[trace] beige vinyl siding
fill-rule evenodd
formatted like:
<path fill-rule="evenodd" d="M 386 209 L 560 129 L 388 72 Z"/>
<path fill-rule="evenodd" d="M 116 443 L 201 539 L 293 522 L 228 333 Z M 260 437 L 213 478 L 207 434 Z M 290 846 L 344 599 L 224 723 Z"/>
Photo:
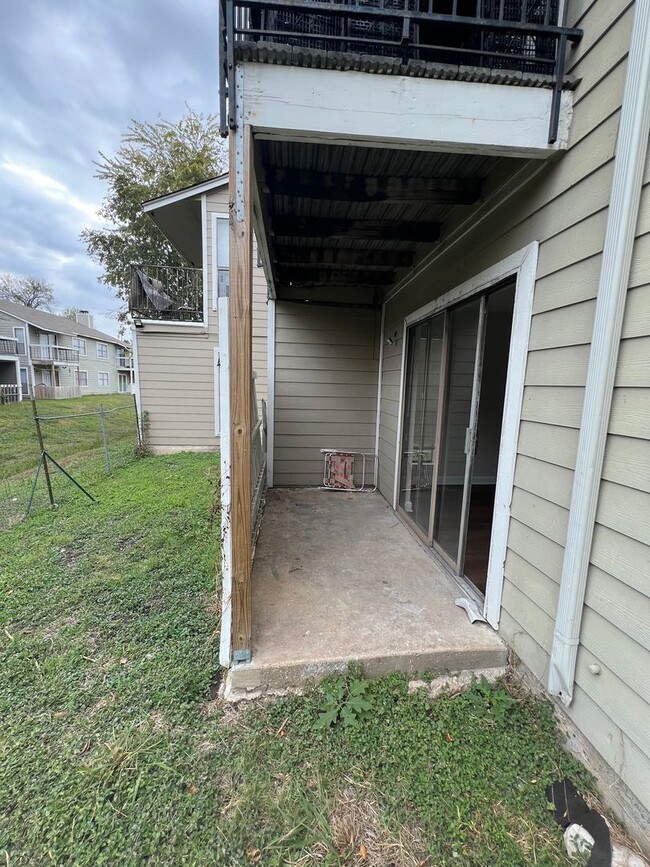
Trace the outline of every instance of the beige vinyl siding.
<path fill-rule="evenodd" d="M 466 237 L 415 278 L 386 305 L 386 335 L 398 339 L 384 348 L 380 440 L 380 490 L 392 502 L 394 480 L 404 316 L 536 240 L 540 244 L 509 532 L 500 632 L 529 668 L 546 684 L 561 572 L 595 306 L 613 173 L 613 164 L 633 16 L 633 3 L 612 4 L 607 0 L 569 2 L 569 23 L 584 28 L 584 40 L 570 55 L 571 73 L 578 79 L 569 149 L 560 159 L 549 164 L 503 206 Z M 639 627 L 644 623 L 647 632 L 650 505 L 648 486 L 650 415 L 650 188 L 644 187 L 607 448 L 579 658 L 575 701 L 568 710 L 572 719 L 644 806 L 650 809 L 650 756 L 648 692 L 650 657 Z M 588 673 L 588 665 L 596 659 L 603 668 L 602 680 Z M 505 176 L 503 162 L 486 186 Z M 445 228 L 445 237 L 453 232 L 454 222 Z"/>
<path fill-rule="evenodd" d="M 155 333 L 148 327 L 136 331 L 140 397 L 142 410 L 149 415 L 149 443 L 156 450 L 184 448 L 216 449 L 219 445 L 215 431 L 214 378 L 213 368 L 215 340 L 206 333 L 173 333 L 172 329 Z"/>
<path fill-rule="evenodd" d="M 149 437 L 152 447 L 161 451 L 183 449 L 219 449 L 219 438 L 215 430 L 215 382 L 214 351 L 218 346 L 218 318 L 213 277 L 212 214 L 229 215 L 228 188 L 223 187 L 207 195 L 206 207 L 207 275 L 204 288 L 207 304 L 208 320 L 201 329 L 180 325 L 157 326 L 148 324 L 145 328 L 137 331 L 139 386 L 142 410 L 149 414 Z M 268 381 L 267 368 L 267 286 L 262 269 L 257 266 L 257 253 L 253 248 L 253 368 L 256 374 L 256 387 L 259 405 L 267 396 Z"/>
<path fill-rule="evenodd" d="M 268 329 L 268 289 L 263 269 L 258 266 L 257 244 L 254 239 L 253 248 L 253 305 L 252 328 L 253 352 L 253 367 L 256 377 L 256 390 L 259 404 L 267 399 L 268 385 L 267 335 Z M 215 335 L 218 343 L 218 319 L 214 295 L 213 267 L 212 256 L 212 214 L 229 215 L 229 199 L 228 188 L 224 187 L 207 196 L 207 251 L 208 273 L 207 287 L 208 295 L 209 331 L 211 335 Z"/>
<path fill-rule="evenodd" d="M 650 374 L 650 264 L 646 258 L 650 239 L 650 155 L 647 162 L 624 318 L 591 556 L 582 625 L 576 679 L 584 695 L 584 704 L 590 711 L 599 707 L 627 759 L 625 764 L 626 782 L 644 806 L 650 810 L 650 581 Z M 599 665 L 602 672 L 597 678 L 589 670 L 590 665 Z M 586 731 L 593 739 L 593 722 L 587 717 Z M 632 761 L 637 763 L 634 778 L 629 767 Z"/>
<path fill-rule="evenodd" d="M 344 310 L 324 306 L 295 304 L 277 301 L 276 307 L 274 484 L 280 486 L 319 485 L 322 481 L 323 461 L 320 448 L 336 448 L 374 452 L 375 441 L 378 364 L 378 314 L 371 310 Z"/>

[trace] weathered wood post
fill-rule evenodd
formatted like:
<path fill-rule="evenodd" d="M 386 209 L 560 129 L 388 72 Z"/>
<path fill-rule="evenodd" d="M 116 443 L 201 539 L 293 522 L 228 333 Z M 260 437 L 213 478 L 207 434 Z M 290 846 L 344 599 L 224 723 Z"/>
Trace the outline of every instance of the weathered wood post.
<path fill-rule="evenodd" d="M 251 538 L 251 460 L 252 306 L 252 230 L 251 196 L 252 138 L 250 127 L 239 123 L 237 129 L 230 131 L 230 275 L 229 342 L 231 438 L 231 513 L 230 518 L 232 554 L 232 657 L 234 662 L 248 662 L 251 657 L 251 611 L 252 607 L 251 584 L 252 559 Z"/>

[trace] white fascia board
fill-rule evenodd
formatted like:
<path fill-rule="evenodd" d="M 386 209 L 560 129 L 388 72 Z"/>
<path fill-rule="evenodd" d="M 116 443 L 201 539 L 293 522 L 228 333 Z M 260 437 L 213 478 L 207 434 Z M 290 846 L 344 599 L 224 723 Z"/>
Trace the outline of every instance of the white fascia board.
<path fill-rule="evenodd" d="M 197 198 L 214 190 L 222 187 L 228 185 L 228 174 L 217 179 L 213 179 L 182 190 L 177 191 L 143 203 L 142 210 L 147 213 L 189 198 Z"/>
<path fill-rule="evenodd" d="M 543 159 L 567 146 L 573 98 L 571 91 L 563 91 L 558 139 L 552 146 L 548 142 L 552 97 L 552 89 L 408 77 L 374 75 L 362 72 L 313 69 L 256 63 L 244 63 L 244 122 L 252 125 L 257 137 L 286 137 L 293 140 L 320 141 L 341 144 L 361 143 L 365 145 Z"/>

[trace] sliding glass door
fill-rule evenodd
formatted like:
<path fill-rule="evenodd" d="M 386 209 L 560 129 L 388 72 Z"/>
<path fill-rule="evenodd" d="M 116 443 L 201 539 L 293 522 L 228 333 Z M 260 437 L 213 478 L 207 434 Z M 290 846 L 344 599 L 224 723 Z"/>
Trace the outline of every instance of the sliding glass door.
<path fill-rule="evenodd" d="M 460 574 L 463 570 L 464 551 L 467 526 L 472 467 L 475 450 L 483 350 L 485 314 L 485 296 L 448 311 L 447 371 L 445 385 L 444 414 L 440 442 L 440 458 L 438 466 L 433 531 L 433 543 L 446 557 Z"/>
<path fill-rule="evenodd" d="M 435 475 L 435 461 L 444 331 L 444 315 L 440 315 L 417 325 L 409 330 L 408 335 L 405 407 L 402 443 L 399 505 L 421 533 L 429 540 L 430 518 Z"/>
<path fill-rule="evenodd" d="M 458 572 L 462 574 L 468 517 L 473 458 L 475 449 L 485 328 L 486 298 L 482 296 L 410 327 L 407 332 L 407 343 L 404 412 L 402 429 L 399 508 L 419 532 Z"/>

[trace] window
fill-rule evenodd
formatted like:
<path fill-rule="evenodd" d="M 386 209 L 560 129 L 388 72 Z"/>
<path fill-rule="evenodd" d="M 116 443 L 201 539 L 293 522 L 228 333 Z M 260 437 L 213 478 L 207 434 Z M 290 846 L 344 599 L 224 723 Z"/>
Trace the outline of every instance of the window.
<path fill-rule="evenodd" d="M 88 371 L 84 370 L 74 370 L 74 384 L 81 387 L 88 387 Z"/>
<path fill-rule="evenodd" d="M 20 376 L 21 388 L 23 396 L 28 395 L 29 393 L 29 389 L 28 370 L 25 368 L 20 368 Z"/>
<path fill-rule="evenodd" d="M 218 298 L 227 295 L 229 280 L 229 219 L 227 215 L 221 215 L 213 214 L 213 222 L 212 226 L 213 236 L 212 252 L 213 256 L 213 309 L 218 309 Z"/>
<path fill-rule="evenodd" d="M 120 373 L 118 376 L 118 391 L 122 393 L 128 393 L 130 390 L 130 384 L 129 375 Z"/>
<path fill-rule="evenodd" d="M 97 358 L 103 358 L 108 359 L 108 344 L 104 343 L 97 343 Z"/>
<path fill-rule="evenodd" d="M 86 340 L 78 337 L 74 337 L 72 341 L 72 345 L 74 349 L 78 350 L 80 356 L 86 356 L 87 354 Z"/>
<path fill-rule="evenodd" d="M 98 374 L 98 385 L 102 387 L 108 387 L 110 383 L 109 377 L 109 373 L 100 371 Z"/>
<path fill-rule="evenodd" d="M 14 333 L 14 338 L 17 343 L 17 351 L 19 355 L 27 355 L 26 350 L 25 327 L 14 327 L 13 331 Z"/>

